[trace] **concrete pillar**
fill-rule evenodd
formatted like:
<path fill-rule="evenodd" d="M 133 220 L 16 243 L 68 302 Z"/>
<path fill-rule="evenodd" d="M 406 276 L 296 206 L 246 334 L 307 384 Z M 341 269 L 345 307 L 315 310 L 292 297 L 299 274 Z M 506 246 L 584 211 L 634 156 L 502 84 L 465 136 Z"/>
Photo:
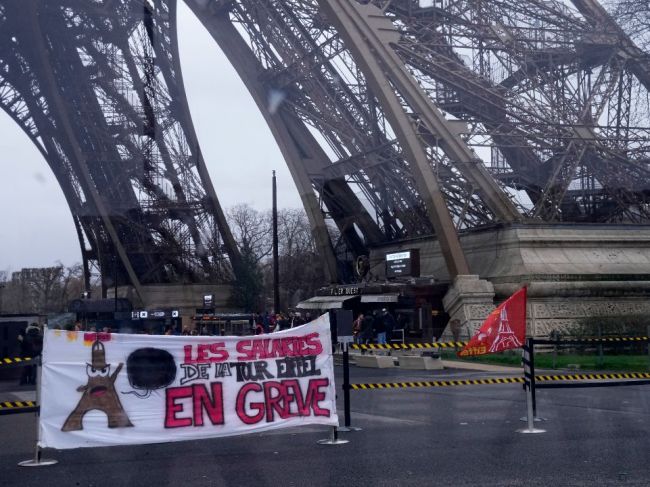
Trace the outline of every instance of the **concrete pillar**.
<path fill-rule="evenodd" d="M 457 334 L 459 334 L 461 340 L 466 340 L 468 336 L 472 336 L 494 308 L 494 298 L 495 294 L 493 286 L 489 281 L 482 279 L 477 275 L 459 275 L 454 280 L 452 285 L 443 299 L 443 307 L 450 317 L 449 324 L 454 322 Z M 453 336 L 450 325 L 448 324 L 442 336 L 442 340 L 452 340 Z"/>

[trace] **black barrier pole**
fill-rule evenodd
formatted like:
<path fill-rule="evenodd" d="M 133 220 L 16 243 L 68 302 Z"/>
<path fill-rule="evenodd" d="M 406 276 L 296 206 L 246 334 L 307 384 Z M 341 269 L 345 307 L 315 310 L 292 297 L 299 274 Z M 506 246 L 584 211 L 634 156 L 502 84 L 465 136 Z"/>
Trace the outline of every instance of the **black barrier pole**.
<path fill-rule="evenodd" d="M 336 445 L 345 444 L 349 442 L 348 440 L 340 439 L 338 436 L 339 429 L 338 426 L 333 426 L 330 430 L 330 437 L 326 439 L 318 440 L 316 444 L 327 445 Z M 349 395 L 349 380 L 344 379 L 344 399 L 346 391 Z M 342 342 L 344 354 L 347 354 L 348 343 L 346 342 Z M 345 401 L 347 411 L 347 404 L 349 404 L 349 396 Z M 346 376 L 346 372 L 347 368 L 344 366 L 344 377 Z M 341 428 L 342 432 L 346 429 Z"/>
<path fill-rule="evenodd" d="M 350 393 L 349 370 L 349 357 L 348 344 L 344 342 L 343 347 L 343 381 L 344 403 L 344 413 L 345 415 L 344 424 L 346 428 L 350 428 L 351 421 L 350 414 L 351 416 L 350 405 Z"/>
<path fill-rule="evenodd" d="M 530 371 L 530 379 L 531 395 L 533 411 L 533 418 L 537 419 L 536 397 L 535 380 L 535 375 L 534 344 L 534 339 L 535 338 L 531 337 L 527 339 L 529 351 Z"/>
<path fill-rule="evenodd" d="M 350 394 L 351 387 L 350 384 L 349 348 L 349 344 L 346 342 L 342 342 L 343 354 L 343 386 L 342 384 L 344 400 L 344 427 L 339 429 L 339 431 L 344 432 L 360 431 L 362 428 L 352 427 L 351 424 L 351 417 Z"/>
<path fill-rule="evenodd" d="M 531 369 L 531 350 L 533 346 L 533 342 L 531 338 L 528 338 L 523 348 L 524 378 L 524 388 L 526 392 L 526 416 L 521 419 L 527 422 L 527 428 L 518 430 L 519 433 L 544 433 L 545 430 L 535 428 L 534 425 L 535 418 L 533 410 L 533 393 L 534 375 Z"/>
<path fill-rule="evenodd" d="M 650 339 L 647 344 L 648 362 L 648 370 L 650 370 Z M 647 328 L 647 336 L 650 337 L 650 325 L 648 325 Z"/>
<path fill-rule="evenodd" d="M 39 356 L 34 359 L 35 363 L 34 367 L 36 367 L 36 402 L 38 406 L 36 413 L 36 424 L 37 436 L 34 454 L 34 458 L 31 460 L 22 461 L 18 463 L 18 466 L 29 467 L 50 466 L 59 462 L 53 459 L 43 459 L 41 455 L 40 443 L 41 437 L 40 421 L 41 389 L 41 374 L 42 370 L 41 365 L 41 357 Z"/>
<path fill-rule="evenodd" d="M 534 421 L 541 421 L 544 419 L 537 417 L 536 396 L 536 385 L 534 351 L 535 339 L 531 337 L 526 339 L 526 342 L 523 348 L 523 352 L 524 372 L 525 376 L 524 381 L 524 390 L 530 390 L 530 398 L 532 403 L 533 415 Z M 527 421 L 527 417 L 522 417 L 521 421 Z"/>
<path fill-rule="evenodd" d="M 598 348 L 598 367 L 602 369 L 604 365 L 603 348 L 602 341 L 599 341 Z M 598 325 L 598 338 L 601 339 L 602 337 L 602 326 L 599 322 Z"/>
<path fill-rule="evenodd" d="M 327 445 L 336 445 L 349 443 L 348 440 L 339 439 L 338 434 L 338 428 L 335 426 L 330 429 L 330 437 L 326 439 L 318 440 L 316 444 Z"/>

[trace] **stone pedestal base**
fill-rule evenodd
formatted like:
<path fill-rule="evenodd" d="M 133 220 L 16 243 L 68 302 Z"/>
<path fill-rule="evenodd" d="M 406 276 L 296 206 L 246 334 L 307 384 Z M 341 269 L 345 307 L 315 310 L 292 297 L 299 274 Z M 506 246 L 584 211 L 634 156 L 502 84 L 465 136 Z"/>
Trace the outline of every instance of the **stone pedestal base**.
<path fill-rule="evenodd" d="M 450 317 L 449 323 L 440 339 L 445 340 L 466 340 L 471 337 L 494 308 L 493 302 L 495 294 L 493 285 L 489 281 L 482 279 L 477 275 L 460 275 L 455 278 L 452 285 L 443 299 L 443 307 Z"/>

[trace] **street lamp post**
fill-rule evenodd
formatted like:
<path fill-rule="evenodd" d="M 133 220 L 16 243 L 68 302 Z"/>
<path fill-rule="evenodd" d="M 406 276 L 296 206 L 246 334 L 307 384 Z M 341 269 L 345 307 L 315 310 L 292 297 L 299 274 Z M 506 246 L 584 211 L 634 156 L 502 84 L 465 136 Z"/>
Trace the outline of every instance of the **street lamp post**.
<path fill-rule="evenodd" d="M 273 242 L 273 276 L 274 298 L 274 311 L 277 315 L 280 309 L 279 284 L 279 267 L 278 244 L 277 205 L 277 195 L 276 178 L 275 169 L 272 172 L 272 198 Z"/>

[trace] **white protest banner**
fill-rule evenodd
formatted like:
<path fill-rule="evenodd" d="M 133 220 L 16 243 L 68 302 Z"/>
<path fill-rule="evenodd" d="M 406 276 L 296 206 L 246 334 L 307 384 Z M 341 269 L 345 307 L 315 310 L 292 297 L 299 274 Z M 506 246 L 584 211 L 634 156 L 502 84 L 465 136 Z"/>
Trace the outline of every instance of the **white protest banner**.
<path fill-rule="evenodd" d="M 243 337 L 199 336 L 160 336 L 71 332 L 48 329 L 44 342 L 39 446 L 61 449 L 69 448 L 166 442 L 245 434 L 307 424 L 338 425 L 329 320 L 326 314 L 301 327 L 271 334 Z"/>

